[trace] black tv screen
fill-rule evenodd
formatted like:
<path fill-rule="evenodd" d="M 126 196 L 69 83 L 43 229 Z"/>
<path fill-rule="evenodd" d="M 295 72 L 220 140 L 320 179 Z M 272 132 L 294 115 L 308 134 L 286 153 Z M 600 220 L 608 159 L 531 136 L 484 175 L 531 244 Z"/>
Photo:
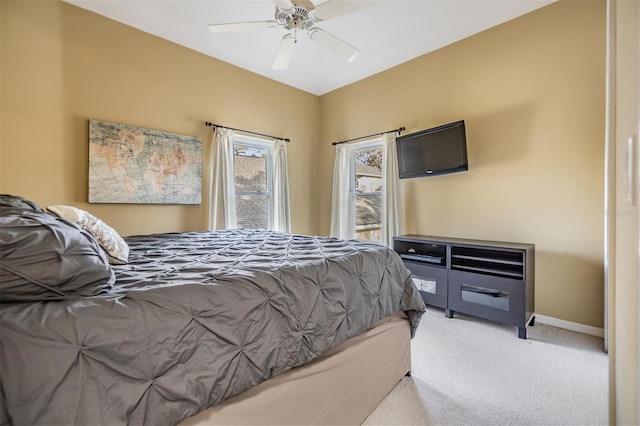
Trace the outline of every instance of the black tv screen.
<path fill-rule="evenodd" d="M 396 142 L 398 159 L 399 177 L 403 179 L 438 175 L 468 170 L 468 162 L 466 142 L 466 136 L 464 120 L 459 121 L 398 137 Z"/>

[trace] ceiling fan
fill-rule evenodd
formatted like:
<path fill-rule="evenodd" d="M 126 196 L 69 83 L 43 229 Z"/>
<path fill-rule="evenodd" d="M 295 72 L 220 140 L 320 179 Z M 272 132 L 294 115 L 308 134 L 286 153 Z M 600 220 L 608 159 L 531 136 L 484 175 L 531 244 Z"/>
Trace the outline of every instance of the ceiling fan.
<path fill-rule="evenodd" d="M 282 27 L 288 31 L 282 38 L 272 66 L 273 69 L 280 70 L 287 69 L 292 56 L 299 32 L 306 32 L 309 38 L 334 54 L 348 62 L 353 62 L 360 53 L 358 49 L 316 26 L 320 22 L 368 8 L 379 3 L 379 0 L 355 0 L 351 1 L 339 0 L 329 0 L 316 6 L 309 0 L 272 0 L 275 4 L 275 20 L 240 22 L 212 24 L 208 25 L 209 30 L 214 33 L 222 33 L 247 30 Z"/>

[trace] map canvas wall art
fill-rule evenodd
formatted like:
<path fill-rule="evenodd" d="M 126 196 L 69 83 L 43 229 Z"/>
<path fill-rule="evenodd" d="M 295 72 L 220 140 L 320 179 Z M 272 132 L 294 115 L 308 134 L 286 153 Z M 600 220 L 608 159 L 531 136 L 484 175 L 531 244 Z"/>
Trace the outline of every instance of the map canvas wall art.
<path fill-rule="evenodd" d="M 202 144 L 200 138 L 175 134 L 121 124 L 91 119 L 89 123 L 89 203 L 187 204 L 201 204 L 202 158 Z"/>

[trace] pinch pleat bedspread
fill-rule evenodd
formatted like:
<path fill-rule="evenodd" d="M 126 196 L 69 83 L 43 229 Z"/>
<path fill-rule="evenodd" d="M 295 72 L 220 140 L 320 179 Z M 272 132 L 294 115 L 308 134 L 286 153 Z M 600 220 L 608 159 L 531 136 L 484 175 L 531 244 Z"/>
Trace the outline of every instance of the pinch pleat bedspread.
<path fill-rule="evenodd" d="M 376 243 L 248 230 L 229 230 L 129 237 L 129 264 L 113 266 L 118 281 L 108 294 L 53 302 L 9 303 L 0 306 L 1 423 L 63 425 L 174 424 L 271 377 L 314 359 L 397 311 L 406 311 L 414 333 L 425 307 L 409 273 L 396 253 Z"/>

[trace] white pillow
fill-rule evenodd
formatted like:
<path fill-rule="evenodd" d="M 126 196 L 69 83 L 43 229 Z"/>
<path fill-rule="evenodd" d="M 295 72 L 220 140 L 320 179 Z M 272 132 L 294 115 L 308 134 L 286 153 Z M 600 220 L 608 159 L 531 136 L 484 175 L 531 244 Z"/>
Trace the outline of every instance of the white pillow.
<path fill-rule="evenodd" d="M 83 229 L 92 234 L 109 256 L 109 263 L 114 264 L 126 264 L 128 261 L 129 247 L 122 237 L 111 227 L 101 220 L 93 215 L 81 209 L 70 206 L 62 205 L 55 205 L 51 206 L 47 206 L 47 210 L 60 217 L 76 223 Z"/>

